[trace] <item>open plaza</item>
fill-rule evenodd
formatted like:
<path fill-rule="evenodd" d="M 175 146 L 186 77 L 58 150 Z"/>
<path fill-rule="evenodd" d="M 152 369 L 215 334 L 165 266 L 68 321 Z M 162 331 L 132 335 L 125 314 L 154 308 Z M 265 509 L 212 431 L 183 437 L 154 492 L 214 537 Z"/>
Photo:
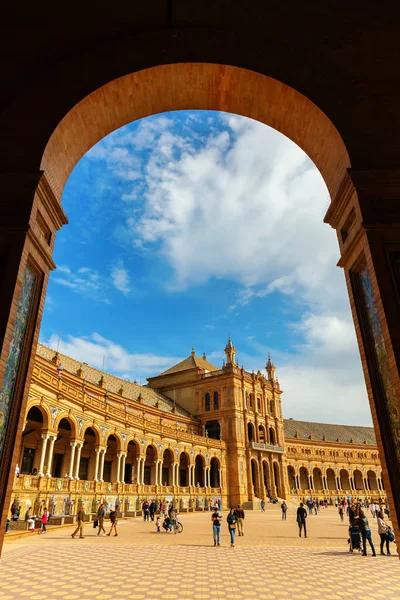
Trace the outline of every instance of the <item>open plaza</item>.
<path fill-rule="evenodd" d="M 226 518 L 227 512 L 223 512 L 220 547 L 214 547 L 210 512 L 178 515 L 184 527 L 182 534 L 157 533 L 153 521 L 146 522 L 140 517 L 118 521 L 118 537 L 98 537 L 92 523 L 85 524 L 84 539 L 71 539 L 72 526 L 50 528 L 46 535 L 12 533 L 6 537 L 0 569 L 0 598 L 39 600 L 46 599 L 77 600 L 81 598 L 108 600 L 117 598 L 148 599 L 210 599 L 214 600 L 267 598 L 271 600 L 312 599 L 392 599 L 400 597 L 400 583 L 395 545 L 391 544 L 391 556 L 379 556 L 379 537 L 375 520 L 368 515 L 378 556 L 373 558 L 368 547 L 368 557 L 348 550 L 348 519 L 342 523 L 335 507 L 329 507 L 307 518 L 308 538 L 299 538 L 296 520 L 296 504 L 290 502 L 286 521 L 282 521 L 279 505 L 266 504 L 266 511 L 246 511 L 243 537 L 236 537 L 235 547 L 231 548 Z M 106 531 L 111 527 L 107 520 Z"/>

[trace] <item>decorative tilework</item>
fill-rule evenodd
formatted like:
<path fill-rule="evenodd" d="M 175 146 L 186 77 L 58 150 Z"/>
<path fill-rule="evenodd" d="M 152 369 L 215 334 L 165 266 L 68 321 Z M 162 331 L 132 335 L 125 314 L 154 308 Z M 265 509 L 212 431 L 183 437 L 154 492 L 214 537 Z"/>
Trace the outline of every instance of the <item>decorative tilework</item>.
<path fill-rule="evenodd" d="M 36 279 L 34 273 L 26 266 L 23 278 L 22 286 L 12 335 L 3 383 L 0 392 L 0 457 L 2 453 L 7 426 L 10 407 L 12 401 L 20 360 L 20 356 L 23 345 L 25 333 L 29 315 L 34 288 Z"/>
<path fill-rule="evenodd" d="M 379 317 L 371 280 L 369 271 L 366 266 L 359 274 L 366 309 L 369 323 L 370 333 L 374 346 L 381 381 L 385 396 L 387 409 L 393 434 L 393 439 L 396 449 L 397 460 L 400 464 L 400 416 L 398 403 L 391 375 L 387 353 L 383 337 L 382 327 Z"/>

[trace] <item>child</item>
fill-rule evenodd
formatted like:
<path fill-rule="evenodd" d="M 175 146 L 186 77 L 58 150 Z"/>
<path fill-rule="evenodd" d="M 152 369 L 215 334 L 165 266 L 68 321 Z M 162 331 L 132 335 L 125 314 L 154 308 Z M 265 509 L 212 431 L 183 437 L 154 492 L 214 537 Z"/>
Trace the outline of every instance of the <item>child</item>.
<path fill-rule="evenodd" d="M 160 528 L 161 524 L 161 520 L 160 516 L 157 516 L 155 524 L 156 524 L 157 532 L 157 533 L 161 533 L 161 529 Z"/>
<path fill-rule="evenodd" d="M 47 530 L 46 527 L 48 522 L 49 514 L 46 507 L 45 507 L 41 518 L 42 526 L 41 533 L 44 534 L 48 531 Z"/>

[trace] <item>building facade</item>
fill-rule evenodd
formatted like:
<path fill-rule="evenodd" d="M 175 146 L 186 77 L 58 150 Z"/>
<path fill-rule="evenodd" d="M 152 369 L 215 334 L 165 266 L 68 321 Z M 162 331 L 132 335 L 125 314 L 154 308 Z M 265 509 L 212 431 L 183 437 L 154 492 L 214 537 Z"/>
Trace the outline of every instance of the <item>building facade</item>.
<path fill-rule="evenodd" d="M 29 506 L 38 515 L 46 504 L 54 518 L 72 518 L 80 504 L 87 513 L 94 513 L 102 500 L 111 508 L 117 504 L 126 515 L 134 515 L 145 498 L 172 500 L 183 510 L 203 510 L 220 499 L 223 507 L 240 503 L 250 507 L 259 500 L 277 496 L 296 499 L 310 496 L 332 499 L 345 496 L 379 498 L 385 497 L 377 446 L 372 428 L 312 423 L 283 419 L 281 399 L 282 393 L 272 361 L 268 358 L 265 374 L 246 371 L 236 363 L 236 350 L 230 338 L 225 349 L 225 360 L 221 370 L 192 351 L 189 357 L 156 377 L 149 378 L 147 386 L 138 385 L 100 371 L 38 344 L 20 452 L 20 475 L 15 475 L 12 502 L 20 507 L 21 517 Z"/>

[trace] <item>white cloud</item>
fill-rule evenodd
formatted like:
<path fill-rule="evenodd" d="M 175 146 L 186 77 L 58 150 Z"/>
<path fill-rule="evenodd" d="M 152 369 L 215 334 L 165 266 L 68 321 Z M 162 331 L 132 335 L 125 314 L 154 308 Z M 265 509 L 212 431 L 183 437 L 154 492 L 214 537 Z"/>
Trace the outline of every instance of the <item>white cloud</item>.
<path fill-rule="evenodd" d="M 58 268 L 51 280 L 59 285 L 72 289 L 76 293 L 83 295 L 104 303 L 109 304 L 110 302 L 104 294 L 107 286 L 97 271 L 88 267 L 81 267 L 75 272 L 65 265 Z M 65 276 L 60 278 L 57 273 L 61 272 Z"/>
<path fill-rule="evenodd" d="M 160 373 L 183 359 L 171 356 L 162 356 L 149 353 L 131 353 L 119 345 L 95 332 L 88 336 L 78 337 L 67 335 L 59 340 L 58 335 L 52 334 L 48 340 L 41 340 L 43 344 L 55 350 L 59 343 L 59 352 L 102 370 L 104 360 L 105 371 L 132 381 Z"/>
<path fill-rule="evenodd" d="M 121 261 L 119 264 L 114 266 L 111 271 L 112 282 L 115 288 L 120 291 L 124 294 L 128 294 L 131 290 L 130 286 L 129 275 L 127 271 Z"/>

